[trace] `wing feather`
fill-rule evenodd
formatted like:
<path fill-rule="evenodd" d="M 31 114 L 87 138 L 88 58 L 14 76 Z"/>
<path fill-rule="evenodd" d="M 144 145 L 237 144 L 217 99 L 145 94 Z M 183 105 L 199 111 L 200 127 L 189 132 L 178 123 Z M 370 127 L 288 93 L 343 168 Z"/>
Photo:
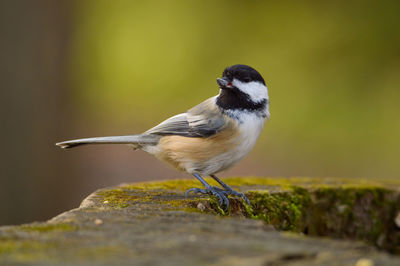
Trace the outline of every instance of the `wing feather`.
<path fill-rule="evenodd" d="M 176 115 L 164 121 L 158 125 L 145 132 L 146 134 L 165 135 L 177 135 L 189 137 L 209 137 L 219 132 L 223 127 L 225 123 L 224 117 L 212 101 L 216 99 L 213 97 L 198 105 L 191 109 L 187 112 Z"/>

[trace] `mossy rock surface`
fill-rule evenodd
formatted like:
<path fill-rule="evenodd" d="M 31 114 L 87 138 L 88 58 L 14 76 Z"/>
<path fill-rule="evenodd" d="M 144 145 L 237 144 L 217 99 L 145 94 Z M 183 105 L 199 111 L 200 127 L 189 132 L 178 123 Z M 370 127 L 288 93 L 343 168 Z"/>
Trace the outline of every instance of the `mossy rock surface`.
<path fill-rule="evenodd" d="M 184 190 L 201 185 L 195 180 L 175 180 L 146 183 L 126 184 L 97 191 L 84 200 L 79 208 L 64 213 L 47 222 L 0 228 L 0 265 L 20 264 L 47 265 L 194 265 L 400 265 L 400 180 L 390 179 L 289 178 L 227 178 L 223 180 L 236 189 L 246 193 L 253 205 L 246 205 L 238 198 L 230 198 L 231 209 L 228 213 L 219 208 L 215 198 L 205 196 L 184 198 Z"/>

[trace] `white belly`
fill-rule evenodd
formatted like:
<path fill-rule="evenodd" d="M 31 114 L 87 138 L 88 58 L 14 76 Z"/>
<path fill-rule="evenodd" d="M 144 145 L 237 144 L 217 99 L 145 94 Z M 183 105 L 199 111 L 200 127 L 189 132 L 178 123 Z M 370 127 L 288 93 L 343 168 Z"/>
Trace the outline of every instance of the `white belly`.
<path fill-rule="evenodd" d="M 216 156 L 208 161 L 202 165 L 202 170 L 200 174 L 205 176 L 216 173 L 222 171 L 231 167 L 248 155 L 248 154 L 253 148 L 264 126 L 266 119 L 261 117 L 256 114 L 252 113 L 245 113 L 240 115 L 239 119 L 238 128 L 240 132 L 236 138 L 235 142 L 237 145 L 233 146 L 230 150 L 226 152 Z M 198 165 L 196 168 L 199 169 Z"/>

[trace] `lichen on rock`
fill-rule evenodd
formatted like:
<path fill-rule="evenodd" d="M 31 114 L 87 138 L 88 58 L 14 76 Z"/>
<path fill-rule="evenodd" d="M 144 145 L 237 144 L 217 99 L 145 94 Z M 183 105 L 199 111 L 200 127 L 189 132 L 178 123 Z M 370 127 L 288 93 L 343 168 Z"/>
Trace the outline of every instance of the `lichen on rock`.
<path fill-rule="evenodd" d="M 183 264 L 200 265 L 207 264 L 244 264 L 248 263 L 264 265 L 294 262 L 300 265 L 353 265 L 357 262 L 367 260 L 377 265 L 400 265 L 400 258 L 375 250 L 372 245 L 395 254 L 400 254 L 400 229 L 396 223 L 400 210 L 400 181 L 391 179 L 372 180 L 329 178 L 269 178 L 249 177 L 245 178 L 228 178 L 224 181 L 246 194 L 252 204 L 247 206 L 240 198 L 230 197 L 230 211 L 226 212 L 220 208 L 216 198 L 209 196 L 192 196 L 186 199 L 183 192 L 189 188 L 199 186 L 195 180 L 177 180 L 137 183 L 99 190 L 83 201 L 80 208 L 64 213 L 47 222 L 0 228 L 0 264 L 74 264 L 89 265 L 93 264 L 118 265 L 130 263 L 141 264 L 158 264 L 167 262 L 172 265 Z M 364 240 L 372 244 L 370 246 L 347 240 Z M 325 236 L 324 240 L 304 236 Z M 275 230 L 287 231 L 292 233 L 279 233 Z M 326 240 L 326 237 L 342 240 Z M 213 185 L 218 185 L 208 180 Z"/>
<path fill-rule="evenodd" d="M 381 180 L 376 180 L 299 178 L 268 178 L 251 177 L 247 178 L 227 178 L 226 182 L 241 190 L 246 190 L 246 194 L 253 204 L 249 206 L 238 199 L 231 198 L 231 209 L 229 213 L 220 208 L 216 199 L 212 197 L 206 197 L 185 199 L 181 197 L 174 199 L 161 197 L 167 194 L 176 195 L 196 185 L 194 180 L 176 180 L 139 183 L 99 192 L 110 206 L 124 208 L 136 202 L 157 202 L 179 210 L 209 212 L 224 215 L 244 216 L 249 218 L 262 220 L 278 229 L 302 233 L 307 235 L 366 240 L 378 247 L 385 249 L 393 253 L 400 254 L 400 234 L 394 223 L 397 214 L 400 210 L 400 192 L 393 188 L 400 187 L 400 182 L 391 179 Z M 197 207 L 200 202 L 203 208 Z M 211 179 L 206 180 L 212 183 Z"/>

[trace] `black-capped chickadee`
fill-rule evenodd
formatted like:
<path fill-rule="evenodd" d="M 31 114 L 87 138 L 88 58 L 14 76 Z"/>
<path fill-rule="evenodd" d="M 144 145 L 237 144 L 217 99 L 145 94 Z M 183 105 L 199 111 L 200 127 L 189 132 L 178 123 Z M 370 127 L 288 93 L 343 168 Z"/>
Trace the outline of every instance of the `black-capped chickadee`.
<path fill-rule="evenodd" d="M 204 185 L 205 189 L 195 188 L 189 189 L 186 193 L 186 197 L 190 192 L 213 195 L 218 198 L 220 205 L 224 205 L 229 208 L 228 195 L 238 196 L 250 203 L 246 196 L 242 193 L 235 191 L 219 179 L 215 174 L 232 166 L 246 156 L 253 148 L 269 116 L 269 100 L 267 88 L 263 77 L 254 69 L 249 66 L 237 64 L 226 68 L 223 73 L 221 78 L 216 79 L 220 89 L 219 95 L 210 98 L 184 113 L 176 115 L 166 120 L 142 134 L 135 135 L 87 138 L 61 142 L 56 144 L 62 148 L 70 148 L 86 144 L 128 144 L 137 149 L 143 150 L 170 164 L 176 168 L 193 175 Z M 223 188 L 209 185 L 201 176 L 210 176 L 218 182 Z"/>

